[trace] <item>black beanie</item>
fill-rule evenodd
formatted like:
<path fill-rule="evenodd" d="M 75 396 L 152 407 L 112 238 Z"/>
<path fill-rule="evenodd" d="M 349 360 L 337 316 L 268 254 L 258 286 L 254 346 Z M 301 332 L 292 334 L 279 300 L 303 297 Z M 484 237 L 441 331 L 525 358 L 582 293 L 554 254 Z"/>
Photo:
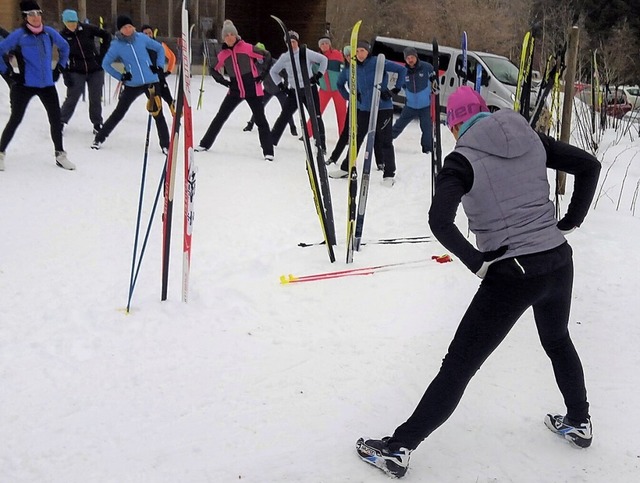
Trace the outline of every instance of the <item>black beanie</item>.
<path fill-rule="evenodd" d="M 132 20 L 131 19 L 131 18 L 126 15 L 120 15 L 117 17 L 116 24 L 116 29 L 119 30 L 124 26 L 127 25 L 134 25 Z"/>
<path fill-rule="evenodd" d="M 403 52 L 405 60 L 408 56 L 415 56 L 417 59 L 418 57 L 418 53 L 416 49 L 412 47 L 406 47 Z"/>
<path fill-rule="evenodd" d="M 363 40 L 361 40 L 357 42 L 357 48 L 362 48 L 366 50 L 370 53 L 371 51 L 371 46 L 368 41 Z"/>
<path fill-rule="evenodd" d="M 34 10 L 41 10 L 40 6 L 38 4 L 35 0 L 21 0 L 19 5 L 21 12 L 24 12 Z"/>

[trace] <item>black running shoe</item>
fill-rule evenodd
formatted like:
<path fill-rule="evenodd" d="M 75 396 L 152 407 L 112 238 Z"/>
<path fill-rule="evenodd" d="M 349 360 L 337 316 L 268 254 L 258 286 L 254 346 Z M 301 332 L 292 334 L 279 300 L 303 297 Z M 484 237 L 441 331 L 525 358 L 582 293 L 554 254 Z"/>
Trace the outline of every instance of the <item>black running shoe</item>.
<path fill-rule="evenodd" d="M 561 415 L 557 415 L 547 414 L 544 420 L 545 425 L 553 432 L 563 437 L 575 446 L 579 448 L 586 448 L 590 446 L 592 441 L 592 425 L 590 419 L 583 423 L 579 424 L 569 424 L 569 421 L 565 421 L 566 417 Z"/>
<path fill-rule="evenodd" d="M 359 438 L 356 444 L 356 449 L 360 457 L 366 462 L 375 466 L 383 471 L 390 476 L 400 478 L 406 474 L 408 468 L 411 451 L 402 447 L 392 450 L 388 444 L 390 437 L 385 437 L 380 440 Z"/>

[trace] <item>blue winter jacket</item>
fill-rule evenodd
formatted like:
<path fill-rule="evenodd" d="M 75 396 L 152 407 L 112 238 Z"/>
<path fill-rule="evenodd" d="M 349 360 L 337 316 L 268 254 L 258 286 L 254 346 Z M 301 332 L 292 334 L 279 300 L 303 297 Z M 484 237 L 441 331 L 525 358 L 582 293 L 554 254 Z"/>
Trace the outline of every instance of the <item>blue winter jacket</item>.
<path fill-rule="evenodd" d="M 371 111 L 371 106 L 375 74 L 376 58 L 369 55 L 362 63 L 357 62 L 356 75 L 357 88 L 359 95 L 359 99 L 357 105 L 357 110 L 367 111 Z M 395 86 L 401 89 L 407 69 L 403 66 L 391 61 L 385 61 L 385 69 L 381 85 L 386 89 L 389 81 L 388 72 L 396 73 L 397 77 Z M 341 71 L 338 79 L 337 86 L 339 91 L 343 98 L 349 100 L 349 92 L 345 85 L 349 85 L 350 69 L 346 68 Z M 393 108 L 393 104 L 391 99 L 387 100 L 380 99 L 379 106 L 379 110 L 387 110 Z"/>
<path fill-rule="evenodd" d="M 66 67 L 69 56 L 69 44 L 57 31 L 50 27 L 44 26 L 43 31 L 36 35 L 23 26 L 12 32 L 7 38 L 0 42 L 0 55 L 2 59 L 0 67 L 3 73 L 8 73 L 12 68 L 5 60 L 5 56 L 11 52 L 15 57 L 20 71 L 18 82 L 28 87 L 40 88 L 54 86 L 52 65 L 53 55 L 53 45 L 57 47 L 59 54 L 58 65 Z"/>
<path fill-rule="evenodd" d="M 407 67 L 407 73 L 404 77 L 403 81 L 405 92 L 407 106 L 414 109 L 422 109 L 430 106 L 431 102 L 431 83 L 430 78 L 433 74 L 434 70 L 431 64 L 425 61 L 418 60 L 416 64 L 413 68 Z"/>
<path fill-rule="evenodd" d="M 151 71 L 151 67 L 152 63 L 147 49 L 154 51 L 158 53 L 156 65 L 165 65 L 165 53 L 162 44 L 139 32 L 135 32 L 131 37 L 125 37 L 118 33 L 112 41 L 110 46 L 103 60 L 102 65 L 103 69 L 110 75 L 120 81 L 123 74 L 114 68 L 111 64 L 115 62 L 120 62 L 124 65 L 125 71 L 131 73 L 132 79 L 124 82 L 125 86 L 136 87 L 147 84 L 158 83 L 158 75 Z"/>

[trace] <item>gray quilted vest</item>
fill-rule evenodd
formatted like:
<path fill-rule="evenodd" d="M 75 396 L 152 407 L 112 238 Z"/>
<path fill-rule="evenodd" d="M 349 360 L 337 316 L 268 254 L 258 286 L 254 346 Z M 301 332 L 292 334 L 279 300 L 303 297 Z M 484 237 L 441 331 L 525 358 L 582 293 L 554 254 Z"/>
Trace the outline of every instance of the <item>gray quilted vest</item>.
<path fill-rule="evenodd" d="M 473 125 L 459 138 L 455 151 L 463 155 L 473 167 L 474 179 L 472 188 L 461 200 L 469 222 L 469 228 L 475 235 L 478 249 L 483 252 L 495 250 L 504 245 L 509 247 L 502 259 L 549 250 L 566 242 L 556 225 L 554 205 L 549 198 L 550 189 L 547 174 L 545 149 L 537 134 L 529 127 L 527 121 L 519 114 L 511 110 L 501 110 L 491 116 L 481 119 Z"/>

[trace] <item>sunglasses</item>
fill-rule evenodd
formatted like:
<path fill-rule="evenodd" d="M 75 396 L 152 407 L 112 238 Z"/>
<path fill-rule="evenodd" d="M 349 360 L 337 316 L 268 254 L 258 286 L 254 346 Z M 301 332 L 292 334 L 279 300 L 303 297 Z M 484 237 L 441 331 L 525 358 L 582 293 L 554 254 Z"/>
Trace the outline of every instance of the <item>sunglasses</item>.
<path fill-rule="evenodd" d="M 22 13 L 29 17 L 40 16 L 42 15 L 42 10 L 30 10 L 28 11 L 23 11 Z"/>

